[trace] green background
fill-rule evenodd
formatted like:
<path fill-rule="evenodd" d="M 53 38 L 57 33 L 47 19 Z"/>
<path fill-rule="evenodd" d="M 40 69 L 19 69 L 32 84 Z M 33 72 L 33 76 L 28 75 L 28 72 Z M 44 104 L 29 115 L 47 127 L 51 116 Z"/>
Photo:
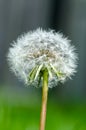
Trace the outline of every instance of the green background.
<path fill-rule="evenodd" d="M 35 91 L 40 91 L 41 89 L 42 88 L 37 89 L 33 88 L 33 94 L 25 95 L 24 92 L 22 96 L 19 92 L 15 93 L 17 92 L 12 93 L 12 91 L 9 95 L 9 91 L 7 92 L 8 91 L 1 92 L 0 101 L 0 130 L 38 130 L 39 128 L 40 117 L 41 105 L 41 92 L 37 94 L 37 92 L 35 95 Z M 69 102 L 60 102 L 56 100 L 51 96 L 50 95 L 51 94 L 49 90 L 49 94 L 47 108 L 47 113 L 46 126 L 46 130 L 86 130 L 86 105 L 83 103 L 71 101 Z M 25 89 L 29 89 L 31 88 L 27 88 Z"/>

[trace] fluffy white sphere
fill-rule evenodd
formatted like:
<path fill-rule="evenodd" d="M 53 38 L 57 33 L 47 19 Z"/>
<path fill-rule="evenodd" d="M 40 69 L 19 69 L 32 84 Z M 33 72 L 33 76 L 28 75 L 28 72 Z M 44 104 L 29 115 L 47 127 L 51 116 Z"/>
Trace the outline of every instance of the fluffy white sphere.
<path fill-rule="evenodd" d="M 41 29 L 37 29 L 37 30 L 26 33 L 20 36 L 17 40 L 17 41 L 12 43 L 7 56 L 8 62 L 11 69 L 15 74 L 17 76 L 25 82 L 23 83 L 30 85 L 30 82 L 28 82 L 28 76 L 31 71 L 35 66 L 40 65 L 45 65 L 50 70 L 50 75 L 53 75 L 54 76 L 49 76 L 49 87 L 54 87 L 57 83 L 58 81 L 63 82 L 68 78 L 69 78 L 76 72 L 77 62 L 77 55 L 75 52 L 75 48 L 72 44 L 71 46 L 70 40 L 69 40 L 60 33 L 55 33 L 55 32 L 51 30 L 49 31 L 45 31 Z M 56 71 L 57 71 L 58 75 L 58 78 L 56 75 L 52 70 Z M 38 78 L 36 78 L 35 80 L 35 84 L 37 82 Z M 51 70 L 52 72 L 52 74 L 51 74 Z"/>

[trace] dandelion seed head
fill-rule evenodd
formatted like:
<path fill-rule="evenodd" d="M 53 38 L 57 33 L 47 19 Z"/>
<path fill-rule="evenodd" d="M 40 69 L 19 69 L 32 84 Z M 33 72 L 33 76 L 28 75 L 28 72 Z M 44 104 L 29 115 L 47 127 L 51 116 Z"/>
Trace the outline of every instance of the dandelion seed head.
<path fill-rule="evenodd" d="M 76 71 L 77 63 L 77 55 L 75 52 L 75 48 L 72 44 L 71 46 L 71 41 L 64 37 L 63 34 L 57 32 L 57 33 L 51 30 L 50 31 L 46 31 L 41 29 L 37 29 L 37 30 L 26 33 L 18 37 L 17 41 L 12 43 L 7 56 L 8 62 L 11 69 L 15 74 L 17 76 L 24 81 L 25 84 L 30 84 L 28 81 L 28 75 L 35 66 L 44 64 L 42 65 L 46 67 L 47 67 L 48 70 L 50 70 L 49 77 L 49 87 L 53 87 L 59 82 L 57 81 L 62 82 L 66 81 L 67 78 L 71 78 L 72 74 L 73 76 Z M 33 84 L 36 84 L 38 80 L 38 77 L 37 77 L 34 82 Z M 51 70 L 57 71 L 57 73 L 58 77 L 57 78 L 56 74 Z M 52 74 L 51 72 L 52 71 Z"/>

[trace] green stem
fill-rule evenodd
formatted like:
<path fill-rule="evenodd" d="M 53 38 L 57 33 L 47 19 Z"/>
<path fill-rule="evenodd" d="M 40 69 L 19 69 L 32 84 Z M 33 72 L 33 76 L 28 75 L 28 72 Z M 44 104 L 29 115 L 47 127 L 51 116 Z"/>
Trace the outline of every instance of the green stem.
<path fill-rule="evenodd" d="M 46 114 L 47 107 L 47 103 L 48 91 L 48 71 L 45 69 L 43 72 L 43 81 L 42 94 L 42 107 L 41 112 L 40 125 L 40 129 L 38 130 L 45 130 Z"/>

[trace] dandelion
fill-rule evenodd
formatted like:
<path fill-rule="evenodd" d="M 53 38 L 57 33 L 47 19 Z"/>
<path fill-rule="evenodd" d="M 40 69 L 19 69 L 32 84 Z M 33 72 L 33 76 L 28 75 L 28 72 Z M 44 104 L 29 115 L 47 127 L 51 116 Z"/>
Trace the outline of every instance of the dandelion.
<path fill-rule="evenodd" d="M 12 43 L 7 57 L 9 65 L 11 69 L 19 79 L 21 79 L 26 85 L 31 86 L 42 86 L 43 91 L 42 104 L 41 118 L 40 125 L 40 130 L 44 130 L 45 124 L 46 112 L 47 98 L 48 88 L 53 88 L 51 87 L 57 86 L 58 82 L 64 83 L 68 78 L 72 78 L 70 77 L 75 74 L 77 65 L 77 56 L 75 52 L 75 48 L 72 44 L 71 46 L 71 41 L 69 40 L 60 33 L 57 33 L 51 30 L 47 31 L 45 31 L 41 29 L 37 29 L 36 31 L 31 31 L 20 36 L 17 40 L 17 41 Z"/>

